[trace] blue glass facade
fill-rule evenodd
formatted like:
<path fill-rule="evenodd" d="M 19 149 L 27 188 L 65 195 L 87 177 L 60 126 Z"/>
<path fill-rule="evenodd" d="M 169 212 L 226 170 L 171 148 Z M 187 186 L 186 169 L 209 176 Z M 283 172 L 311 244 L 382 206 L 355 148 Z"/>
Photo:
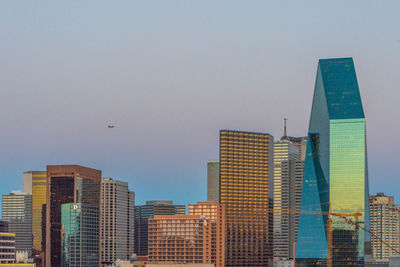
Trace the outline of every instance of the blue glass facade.
<path fill-rule="evenodd" d="M 303 184 L 301 210 L 299 225 L 296 255 L 296 266 L 313 266 L 327 263 L 328 249 L 332 252 L 332 266 L 363 266 L 364 256 L 364 244 L 367 237 L 363 231 L 336 215 L 341 214 L 365 227 L 368 213 L 368 183 L 366 157 L 365 119 L 352 58 L 319 60 L 310 121 Z M 329 236 L 333 240 L 328 244 Z M 329 205 L 331 205 L 331 213 L 329 213 Z M 358 217 L 353 215 L 358 213 Z M 330 227 L 329 231 L 328 220 Z"/>
<path fill-rule="evenodd" d="M 75 203 L 70 203 L 61 205 L 61 221 L 62 225 L 61 234 L 61 266 L 66 267 L 76 267 L 80 266 L 95 267 L 99 266 L 99 210 L 97 206 L 89 204 Z"/>

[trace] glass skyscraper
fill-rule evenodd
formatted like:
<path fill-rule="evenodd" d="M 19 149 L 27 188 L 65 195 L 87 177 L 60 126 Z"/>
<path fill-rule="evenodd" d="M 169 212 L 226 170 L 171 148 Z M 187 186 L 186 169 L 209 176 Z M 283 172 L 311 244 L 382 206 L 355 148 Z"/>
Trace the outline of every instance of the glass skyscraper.
<path fill-rule="evenodd" d="M 80 266 L 95 267 L 99 266 L 99 209 L 98 205 L 85 204 L 81 203 L 70 203 L 61 205 L 61 267 L 74 267 Z"/>
<path fill-rule="evenodd" d="M 364 228 L 368 223 L 368 185 L 366 151 L 366 136 L 365 119 L 354 66 L 352 58 L 340 58 L 338 59 L 324 59 L 319 61 L 310 120 L 303 183 L 301 208 L 296 255 L 296 266 L 310 266 L 327 263 L 329 251 L 333 254 L 331 258 L 333 266 L 364 266 L 364 243 L 368 237 L 364 231 L 354 225 L 355 222 Z M 354 221 L 352 223 L 344 219 Z"/>

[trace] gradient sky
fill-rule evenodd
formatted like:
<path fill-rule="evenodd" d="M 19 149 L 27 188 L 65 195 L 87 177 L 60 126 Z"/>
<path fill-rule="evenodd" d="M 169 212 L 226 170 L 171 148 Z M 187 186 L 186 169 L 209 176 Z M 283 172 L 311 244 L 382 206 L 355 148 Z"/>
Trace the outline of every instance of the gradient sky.
<path fill-rule="evenodd" d="M 136 203 L 140 204 L 153 199 L 171 199 L 180 205 L 206 199 L 206 160 L 218 159 L 219 129 L 229 129 L 268 132 L 278 138 L 282 135 L 283 118 L 288 117 L 288 133 L 295 136 L 305 135 L 307 131 L 318 58 L 353 56 L 367 121 L 368 153 L 371 194 L 382 191 L 400 200 L 399 152 L 400 76 L 400 1 L 206 1 L 148 1 L 39 1 L 1 1 L 0 9 L 0 195 L 22 187 L 22 172 L 30 170 L 44 170 L 47 164 L 78 164 L 103 170 L 103 175 L 129 182 L 130 188 L 136 192 Z M 111 121 L 118 127 L 112 129 L 106 127 Z"/>

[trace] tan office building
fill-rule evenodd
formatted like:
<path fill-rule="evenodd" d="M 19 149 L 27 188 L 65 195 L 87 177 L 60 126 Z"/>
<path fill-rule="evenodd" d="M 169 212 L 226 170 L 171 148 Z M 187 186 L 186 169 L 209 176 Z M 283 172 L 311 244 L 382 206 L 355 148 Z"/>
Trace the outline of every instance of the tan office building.
<path fill-rule="evenodd" d="M 389 262 L 389 256 L 398 254 L 395 250 L 399 251 L 399 206 L 394 203 L 394 198 L 391 196 L 387 196 L 382 193 L 377 194 L 369 197 L 370 203 L 369 202 L 370 212 L 370 230 L 377 236 L 371 235 L 371 241 L 372 257 L 375 262 L 380 262 L 384 261 Z"/>
<path fill-rule="evenodd" d="M 217 267 L 224 267 L 225 265 L 225 211 L 224 207 L 220 204 L 216 202 L 208 201 L 202 202 L 197 202 L 197 204 L 188 204 L 189 215 L 201 215 L 205 217 L 210 220 L 211 226 L 211 258 L 210 263 L 212 263 Z"/>
<path fill-rule="evenodd" d="M 272 214 L 269 210 L 272 210 L 273 184 L 273 138 L 270 134 L 225 130 L 220 130 L 220 203 L 226 208 L 226 252 L 225 265 L 230 267 L 271 266 L 272 262 Z"/>
<path fill-rule="evenodd" d="M 156 215 L 148 220 L 148 245 L 149 263 L 210 263 L 211 259 L 211 225 L 209 220 L 205 216 L 195 215 Z"/>

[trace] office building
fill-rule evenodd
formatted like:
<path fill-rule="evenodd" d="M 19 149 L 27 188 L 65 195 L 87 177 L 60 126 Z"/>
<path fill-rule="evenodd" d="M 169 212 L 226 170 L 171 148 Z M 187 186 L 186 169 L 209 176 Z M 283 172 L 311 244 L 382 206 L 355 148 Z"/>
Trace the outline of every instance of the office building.
<path fill-rule="evenodd" d="M 197 215 L 204 216 L 209 222 L 211 226 L 211 259 L 210 263 L 214 264 L 217 267 L 224 267 L 225 265 L 225 210 L 223 206 L 217 202 L 207 201 L 201 201 L 196 204 L 188 204 L 188 215 Z"/>
<path fill-rule="evenodd" d="M 8 233 L 0 232 L 0 265 L 7 264 L 11 264 L 15 263 L 16 257 L 15 237 L 16 233 Z"/>
<path fill-rule="evenodd" d="M 134 205 L 135 201 L 134 196 L 134 192 L 130 191 L 128 187 L 128 183 L 112 179 L 113 178 L 104 178 L 102 181 L 101 223 L 101 261 L 102 265 L 111 265 L 115 263 L 117 259 L 122 260 L 129 260 L 131 255 L 134 253 Z"/>
<path fill-rule="evenodd" d="M 207 201 L 210 201 L 219 202 L 219 161 L 208 161 L 207 164 Z"/>
<path fill-rule="evenodd" d="M 298 226 L 299 215 L 296 211 L 300 210 L 301 200 L 301 190 L 304 167 L 304 161 L 300 160 L 300 156 L 299 147 L 291 142 L 285 131 L 285 135 L 279 141 L 275 142 L 274 147 L 274 200 L 273 204 L 274 208 L 273 219 L 273 250 L 274 260 L 286 260 L 294 258 L 294 244 L 296 243 Z"/>
<path fill-rule="evenodd" d="M 364 243 L 369 237 L 360 227 L 356 227 L 353 223 L 357 223 L 362 227 L 368 228 L 368 186 L 366 152 L 366 133 L 364 113 L 352 58 L 341 58 L 319 60 L 309 127 L 302 192 L 301 210 L 297 242 L 296 257 L 296 267 L 323 264 L 335 266 L 364 266 Z M 345 218 L 338 216 L 333 214 L 342 214 Z"/>
<path fill-rule="evenodd" d="M 93 207 L 100 208 L 101 171 L 77 165 L 47 165 L 47 176 L 46 185 L 47 189 L 46 212 L 45 251 L 45 267 L 57 267 L 61 266 L 61 250 L 62 222 L 61 205 L 70 203 L 77 204 L 89 204 Z M 100 226 L 98 224 L 96 240 L 99 242 L 99 230 Z M 96 216 L 100 216 L 98 212 Z"/>
<path fill-rule="evenodd" d="M 147 201 L 145 205 L 135 206 L 135 221 L 134 228 L 135 226 L 134 234 L 135 238 L 134 243 L 135 249 L 135 253 L 140 256 L 148 256 L 148 219 L 156 215 L 184 215 L 186 211 L 185 205 L 173 205 L 173 201 L 157 200 L 152 201 Z"/>
<path fill-rule="evenodd" d="M 33 246 L 33 254 L 38 256 L 42 249 L 42 209 L 46 202 L 46 171 L 28 171 L 23 174 L 23 190 L 24 192 L 32 194 L 32 224 Z"/>
<path fill-rule="evenodd" d="M 0 233 L 5 233 L 9 232 L 8 229 L 8 222 L 6 221 L 0 220 Z"/>
<path fill-rule="evenodd" d="M 78 266 L 93 267 L 99 266 L 99 237 L 98 239 L 99 231 L 99 206 L 86 203 L 68 203 L 61 205 L 61 266 L 66 267 Z"/>
<path fill-rule="evenodd" d="M 155 215 L 154 218 L 149 218 L 148 223 L 149 234 L 148 235 L 148 245 L 149 263 L 210 263 L 211 259 L 211 225 L 206 217 L 198 215 Z"/>
<path fill-rule="evenodd" d="M 32 253 L 32 197 L 30 194 L 19 191 L 14 191 L 9 194 L 2 196 L 2 220 L 7 221 L 8 223 L 8 231 L 11 233 L 15 233 L 15 246 L 17 251 L 27 251 L 30 257 Z"/>
<path fill-rule="evenodd" d="M 273 138 L 270 134 L 227 130 L 220 130 L 220 202 L 226 209 L 226 255 L 225 265 L 229 267 L 268 266 L 272 266 L 272 212 L 267 212 L 272 210 L 273 184 Z"/>
<path fill-rule="evenodd" d="M 376 195 L 370 196 L 369 200 L 370 214 L 370 230 L 375 234 L 371 236 L 371 245 L 373 261 L 376 262 L 389 262 L 390 255 L 398 255 L 399 247 L 399 205 L 394 204 L 394 196 L 387 196 L 383 193 L 379 193 Z"/>

